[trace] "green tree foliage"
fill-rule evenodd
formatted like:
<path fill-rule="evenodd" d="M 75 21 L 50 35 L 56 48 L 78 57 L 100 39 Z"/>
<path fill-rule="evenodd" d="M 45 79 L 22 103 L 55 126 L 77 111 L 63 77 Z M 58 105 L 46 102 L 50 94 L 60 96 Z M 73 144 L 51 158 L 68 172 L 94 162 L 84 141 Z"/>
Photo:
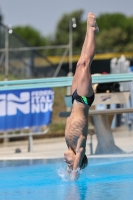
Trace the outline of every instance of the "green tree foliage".
<path fill-rule="evenodd" d="M 48 40 L 40 34 L 40 32 L 34 28 L 30 26 L 16 26 L 18 27 L 14 27 L 13 30 L 15 32 L 18 34 L 30 44 L 30 45 L 35 46 L 43 46 L 48 45 Z"/>
<path fill-rule="evenodd" d="M 107 14 L 105 13 L 97 17 L 97 22 L 100 29 L 100 32 L 97 34 L 96 39 L 97 52 L 107 52 L 111 51 L 112 52 L 133 51 L 133 17 L 128 17 L 120 13 Z M 69 24 L 72 18 L 76 19 L 77 28 L 73 28 L 73 35 L 72 33 L 73 39 L 73 54 L 79 54 L 81 51 L 82 45 L 84 40 L 86 29 L 86 20 L 83 20 L 83 16 L 84 12 L 83 10 L 79 10 L 73 12 L 69 14 L 64 14 L 59 21 L 56 27 L 55 34 L 52 38 L 48 37 L 47 38 L 42 36 L 37 30 L 29 26 L 21 27 L 15 27 L 14 30 L 17 33 L 31 44 L 31 45 L 36 46 L 62 45 L 68 44 L 69 42 Z M 53 49 L 51 50 L 46 50 L 43 52 L 47 55 L 58 55 L 63 53 L 64 49 Z"/>
<path fill-rule="evenodd" d="M 83 43 L 85 32 L 85 28 L 83 20 L 82 22 L 83 10 L 78 10 L 80 11 L 76 11 L 69 14 L 64 14 L 58 23 L 56 28 L 55 35 L 54 39 L 52 43 L 54 45 L 58 45 L 69 44 L 69 26 L 72 20 L 73 17 L 74 19 L 75 17 L 77 26 L 76 28 L 72 28 L 73 45 L 74 51 L 75 52 L 79 51 L 79 48 L 80 50 Z M 58 50 L 58 53 L 61 53 L 61 50 Z M 56 52 L 57 54 L 57 51 Z"/>
<path fill-rule="evenodd" d="M 104 29 L 108 30 L 112 28 L 116 28 L 119 27 L 123 29 L 125 29 L 126 28 L 127 20 L 126 16 L 122 14 L 118 13 L 113 13 L 115 14 L 101 14 L 101 15 L 97 17 L 97 22 L 101 30 L 105 30 Z"/>
<path fill-rule="evenodd" d="M 4 21 L 3 20 L 3 17 L 0 11 L 0 22 Z"/>
<path fill-rule="evenodd" d="M 131 17 L 127 17 L 124 15 L 119 13 L 116 13 L 112 14 L 103 14 L 98 17 L 97 20 L 98 25 L 100 29 L 100 31 L 97 36 L 96 38 L 97 50 L 100 51 L 113 51 L 117 52 L 128 51 L 133 51 L 133 18 Z"/>
<path fill-rule="evenodd" d="M 128 39 L 128 35 L 124 30 L 123 32 L 122 28 L 116 27 L 118 28 L 113 28 L 109 30 L 102 30 L 96 38 L 96 42 L 97 46 L 96 44 L 98 50 L 103 52 L 110 51 L 116 51 L 114 52 L 122 51 L 124 50 Z"/>
<path fill-rule="evenodd" d="M 107 14 L 105 13 L 97 17 L 97 22 L 100 29 L 100 31 L 97 35 L 96 37 L 96 41 L 97 51 L 100 52 L 109 52 L 107 51 L 116 52 L 129 51 L 133 51 L 133 17 L 127 17 L 124 15 L 120 13 Z M 72 18 L 76 18 L 77 26 L 73 31 L 73 53 L 75 54 L 79 54 L 81 50 L 85 35 L 86 29 L 86 21 L 82 21 L 83 12 L 84 14 L 83 10 L 78 10 L 80 11 L 76 11 L 69 14 L 64 14 L 58 23 L 56 28 L 55 37 L 53 43 L 54 44 L 59 45 L 64 44 L 68 44 L 69 40 L 69 23 Z"/>

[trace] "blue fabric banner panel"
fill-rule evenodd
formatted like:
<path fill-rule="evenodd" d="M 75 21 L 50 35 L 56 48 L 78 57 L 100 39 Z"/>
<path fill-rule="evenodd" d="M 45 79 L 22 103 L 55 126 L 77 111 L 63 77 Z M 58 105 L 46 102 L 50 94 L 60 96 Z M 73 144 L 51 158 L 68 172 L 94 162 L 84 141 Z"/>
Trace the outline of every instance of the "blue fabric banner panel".
<path fill-rule="evenodd" d="M 0 91 L 0 131 L 9 130 L 20 129 L 28 127 L 40 126 L 49 124 L 51 121 L 53 106 L 54 97 L 54 93 L 52 89 L 50 88 L 41 89 L 43 88 L 39 89 L 30 89 L 16 90 L 12 90 Z"/>

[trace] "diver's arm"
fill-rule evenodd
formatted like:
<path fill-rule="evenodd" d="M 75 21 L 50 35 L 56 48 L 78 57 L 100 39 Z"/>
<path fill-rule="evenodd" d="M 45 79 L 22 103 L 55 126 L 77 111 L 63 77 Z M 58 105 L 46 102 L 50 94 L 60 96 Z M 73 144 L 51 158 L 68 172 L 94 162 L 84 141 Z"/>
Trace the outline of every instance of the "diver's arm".
<path fill-rule="evenodd" d="M 76 151 L 76 157 L 74 163 L 73 170 L 80 169 L 80 168 L 82 161 L 83 158 L 85 154 L 85 147 L 81 147 L 77 150 Z"/>
<path fill-rule="evenodd" d="M 78 140 L 76 150 L 76 157 L 74 163 L 73 170 L 75 170 L 79 168 L 80 168 L 82 161 L 83 158 L 85 154 L 86 148 L 86 137 L 82 135 L 81 135 Z"/>
<path fill-rule="evenodd" d="M 85 154 L 85 148 L 82 147 L 80 148 L 76 151 L 76 157 L 74 162 L 73 169 L 71 172 L 71 180 L 75 180 L 78 179 L 80 170 L 81 163 L 83 158 Z"/>

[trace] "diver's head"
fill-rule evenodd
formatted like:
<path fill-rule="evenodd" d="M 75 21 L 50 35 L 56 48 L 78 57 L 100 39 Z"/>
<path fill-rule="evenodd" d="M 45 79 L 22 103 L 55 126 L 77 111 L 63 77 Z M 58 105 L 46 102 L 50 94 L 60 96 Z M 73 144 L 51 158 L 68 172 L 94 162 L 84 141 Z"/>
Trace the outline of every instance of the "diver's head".
<path fill-rule="evenodd" d="M 87 167 L 88 163 L 88 160 L 86 155 L 84 155 L 84 156 L 81 163 L 80 168 L 81 169 L 85 169 L 83 168 Z"/>
<path fill-rule="evenodd" d="M 73 170 L 73 167 L 76 156 L 74 152 L 72 151 L 74 150 L 68 149 L 64 154 L 64 160 L 67 164 L 67 171 L 72 170 Z M 88 160 L 86 155 L 83 156 L 85 157 L 83 157 L 81 162 L 79 163 L 81 163 L 79 168 L 81 169 L 85 169 L 83 168 L 87 167 L 88 163 Z"/>

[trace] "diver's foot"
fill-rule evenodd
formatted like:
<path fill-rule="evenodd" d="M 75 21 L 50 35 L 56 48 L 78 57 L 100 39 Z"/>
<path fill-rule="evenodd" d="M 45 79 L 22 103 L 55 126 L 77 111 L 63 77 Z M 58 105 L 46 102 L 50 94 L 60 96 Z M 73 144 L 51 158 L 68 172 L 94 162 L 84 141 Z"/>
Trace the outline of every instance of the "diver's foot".
<path fill-rule="evenodd" d="M 87 28 L 88 30 L 93 29 L 93 30 L 95 33 L 96 35 L 99 31 L 99 28 L 96 22 L 96 16 L 91 12 L 89 12 L 87 22 Z"/>

